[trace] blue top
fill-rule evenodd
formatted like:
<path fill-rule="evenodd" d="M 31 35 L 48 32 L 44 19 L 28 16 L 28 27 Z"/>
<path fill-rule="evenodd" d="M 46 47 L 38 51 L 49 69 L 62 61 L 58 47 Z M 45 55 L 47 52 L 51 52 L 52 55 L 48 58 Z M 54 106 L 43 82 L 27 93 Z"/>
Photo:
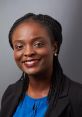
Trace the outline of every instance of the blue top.
<path fill-rule="evenodd" d="M 21 101 L 18 106 L 16 112 L 15 112 L 13 117 L 44 117 L 45 114 L 48 107 L 48 102 L 47 97 L 39 98 L 40 99 L 35 99 L 29 96 L 25 95 L 25 96 L 24 100 Z"/>

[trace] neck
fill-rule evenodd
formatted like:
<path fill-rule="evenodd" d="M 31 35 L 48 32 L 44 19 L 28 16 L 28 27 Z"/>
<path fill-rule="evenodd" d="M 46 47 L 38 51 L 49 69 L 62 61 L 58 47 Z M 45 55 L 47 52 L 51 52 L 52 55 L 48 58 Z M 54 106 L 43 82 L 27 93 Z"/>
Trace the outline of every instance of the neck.
<path fill-rule="evenodd" d="M 29 84 L 28 89 L 26 93 L 30 96 L 34 98 L 39 98 L 47 96 L 50 88 L 51 83 L 51 79 L 52 75 L 50 74 L 43 74 L 45 75 L 40 74 L 40 75 L 33 76 L 29 76 Z"/>

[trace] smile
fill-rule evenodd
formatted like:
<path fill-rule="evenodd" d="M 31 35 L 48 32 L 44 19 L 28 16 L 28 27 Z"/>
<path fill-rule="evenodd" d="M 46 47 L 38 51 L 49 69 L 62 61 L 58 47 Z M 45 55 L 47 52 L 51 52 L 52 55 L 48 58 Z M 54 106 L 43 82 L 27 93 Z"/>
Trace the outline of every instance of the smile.
<path fill-rule="evenodd" d="M 40 59 L 33 59 L 29 60 L 23 61 L 23 64 L 27 67 L 33 67 L 38 64 L 38 63 Z"/>

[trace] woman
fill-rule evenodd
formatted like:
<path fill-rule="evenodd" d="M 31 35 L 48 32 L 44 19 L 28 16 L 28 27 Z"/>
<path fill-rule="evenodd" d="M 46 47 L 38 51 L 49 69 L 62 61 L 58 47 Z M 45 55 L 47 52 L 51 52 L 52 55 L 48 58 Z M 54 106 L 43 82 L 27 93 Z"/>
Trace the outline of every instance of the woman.
<path fill-rule="evenodd" d="M 12 47 L 14 55 L 14 58 L 18 67 L 23 71 L 22 77 L 15 83 L 9 86 L 5 92 L 2 98 L 1 107 L 1 117 L 82 117 L 82 85 L 79 84 L 72 81 L 64 75 L 62 69 L 58 60 L 58 56 L 60 48 L 60 46 L 62 42 L 62 28 L 59 22 L 51 17 L 50 16 L 41 14 L 37 15 L 32 13 L 27 14 L 16 21 L 11 28 L 9 34 L 9 42 L 11 47 Z"/>

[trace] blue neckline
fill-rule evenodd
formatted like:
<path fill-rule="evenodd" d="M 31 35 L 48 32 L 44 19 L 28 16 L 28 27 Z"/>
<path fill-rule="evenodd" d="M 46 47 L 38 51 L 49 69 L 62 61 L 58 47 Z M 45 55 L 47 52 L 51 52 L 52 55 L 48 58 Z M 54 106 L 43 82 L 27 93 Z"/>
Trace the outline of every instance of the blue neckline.
<path fill-rule="evenodd" d="M 16 112 L 13 117 L 19 117 L 17 116 L 21 117 L 26 116 L 24 117 L 28 116 L 29 117 L 37 115 L 36 116 L 36 117 L 40 116 L 38 117 L 43 117 L 48 107 L 48 101 L 47 96 L 40 98 L 33 98 L 27 95 L 26 94 L 23 100 L 21 100 L 20 104 L 19 104 L 17 109 Z"/>
<path fill-rule="evenodd" d="M 25 98 L 28 98 L 29 101 L 46 101 L 47 100 L 47 96 L 40 98 L 34 98 L 28 95 L 25 95 Z"/>

